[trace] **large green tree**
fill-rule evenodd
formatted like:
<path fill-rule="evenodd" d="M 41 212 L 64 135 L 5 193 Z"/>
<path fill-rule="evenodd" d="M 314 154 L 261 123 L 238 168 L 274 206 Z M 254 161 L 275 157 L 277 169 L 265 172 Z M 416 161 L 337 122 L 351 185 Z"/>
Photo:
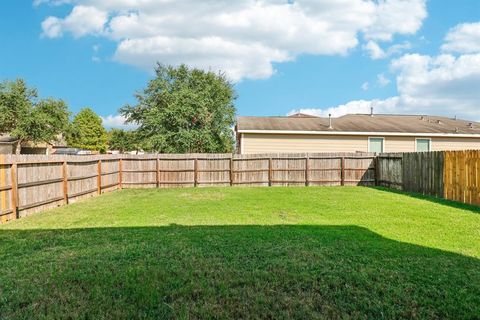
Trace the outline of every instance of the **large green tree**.
<path fill-rule="evenodd" d="M 235 111 L 234 102 L 236 95 L 232 85 L 224 75 L 197 69 L 191 69 L 184 65 L 177 67 L 158 65 L 156 69 L 156 77 L 148 83 L 147 87 L 143 92 L 136 94 L 138 103 L 134 106 L 128 105 L 120 109 L 121 114 L 126 117 L 128 123 L 138 124 L 137 135 L 143 141 L 145 150 L 167 153 L 191 153 L 204 152 L 208 153 L 225 152 L 232 152 L 234 141 L 233 128 L 235 120 Z"/>
<path fill-rule="evenodd" d="M 127 151 L 137 151 L 141 149 L 141 141 L 137 137 L 136 131 L 131 131 L 120 129 L 113 129 L 108 132 L 108 145 L 111 150 L 117 150 L 123 153 Z"/>
<path fill-rule="evenodd" d="M 67 139 L 69 146 L 104 153 L 107 148 L 107 132 L 103 126 L 101 117 L 96 114 L 91 108 L 83 108 L 73 119 Z"/>
<path fill-rule="evenodd" d="M 52 143 L 67 132 L 70 114 L 68 110 L 68 107 L 64 101 L 51 98 L 45 99 L 38 99 L 37 89 L 28 88 L 25 82 L 21 78 L 14 81 L 7 81 L 0 83 L 0 134 L 7 134 L 19 140 L 19 147 L 23 141 L 30 141 L 34 143 Z M 21 148 L 17 148 L 18 154 Z"/>

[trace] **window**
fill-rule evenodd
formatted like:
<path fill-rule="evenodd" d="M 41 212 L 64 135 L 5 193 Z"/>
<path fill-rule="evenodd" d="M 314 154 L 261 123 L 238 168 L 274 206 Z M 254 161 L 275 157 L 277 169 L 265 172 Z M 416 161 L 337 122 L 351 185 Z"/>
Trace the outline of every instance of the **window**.
<path fill-rule="evenodd" d="M 384 138 L 369 138 L 369 145 L 368 149 L 369 152 L 378 153 L 383 153 L 384 151 Z"/>
<path fill-rule="evenodd" d="M 426 152 L 431 151 L 431 140 L 429 139 L 416 139 L 416 151 L 419 152 Z"/>

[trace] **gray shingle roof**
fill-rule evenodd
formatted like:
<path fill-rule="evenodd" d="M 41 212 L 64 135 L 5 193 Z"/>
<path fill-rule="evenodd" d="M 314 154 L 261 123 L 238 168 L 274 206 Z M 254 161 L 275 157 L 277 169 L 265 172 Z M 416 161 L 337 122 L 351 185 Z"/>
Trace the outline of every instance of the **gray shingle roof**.
<path fill-rule="evenodd" d="M 293 116 L 285 117 L 259 117 L 239 116 L 237 119 L 237 130 L 264 130 L 287 131 L 310 131 L 333 132 L 369 132 L 414 133 L 430 133 L 439 134 L 446 133 L 451 134 L 455 133 L 462 134 L 476 134 L 480 135 L 480 123 L 476 122 L 437 116 L 405 115 L 388 115 L 376 114 L 372 116 L 368 114 L 351 114 L 336 118 L 332 118 L 332 129 L 329 128 L 329 118 Z"/>

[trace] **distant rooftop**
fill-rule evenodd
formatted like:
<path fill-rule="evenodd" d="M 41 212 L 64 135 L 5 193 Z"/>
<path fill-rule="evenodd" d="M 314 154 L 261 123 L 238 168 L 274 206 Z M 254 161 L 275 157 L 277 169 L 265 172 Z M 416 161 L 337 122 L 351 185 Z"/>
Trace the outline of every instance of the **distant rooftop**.
<path fill-rule="evenodd" d="M 247 130 L 278 131 L 308 131 L 331 132 L 364 132 L 407 133 L 464 134 L 476 134 L 480 135 L 480 123 L 472 121 L 463 120 L 439 116 L 420 115 L 366 114 L 351 114 L 331 119 L 332 124 L 331 128 L 329 127 L 330 119 L 327 117 L 318 117 L 301 113 L 288 116 L 264 117 L 238 116 L 237 120 L 237 131 Z"/>

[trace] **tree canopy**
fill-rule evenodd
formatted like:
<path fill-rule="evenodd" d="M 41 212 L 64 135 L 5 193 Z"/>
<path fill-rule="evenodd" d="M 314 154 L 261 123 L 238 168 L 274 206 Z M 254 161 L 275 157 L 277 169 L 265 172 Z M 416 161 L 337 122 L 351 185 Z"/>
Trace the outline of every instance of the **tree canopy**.
<path fill-rule="evenodd" d="M 9 135 L 20 140 L 20 145 L 22 141 L 30 141 L 34 143 L 51 143 L 57 140 L 61 135 L 66 133 L 68 127 L 70 112 L 69 114 L 68 107 L 64 101 L 51 98 L 39 100 L 37 90 L 32 88 L 28 88 L 25 82 L 21 78 L 14 81 L 7 81 L 0 83 L 0 133 Z M 17 152 L 21 149 L 17 148 Z"/>
<path fill-rule="evenodd" d="M 135 131 L 129 131 L 121 129 L 113 129 L 108 132 L 108 145 L 111 150 L 117 150 L 123 153 L 127 151 L 136 151 L 141 149 L 140 142 Z"/>
<path fill-rule="evenodd" d="M 177 67 L 158 65 L 156 69 L 156 77 L 148 83 L 147 88 L 136 94 L 137 105 L 133 106 L 128 105 L 120 109 L 120 113 L 127 118 L 127 122 L 139 125 L 137 130 L 138 138 L 142 140 L 144 150 L 168 153 L 198 153 L 232 152 L 234 143 L 233 129 L 236 110 L 234 104 L 236 94 L 231 83 L 226 79 L 225 75 L 196 69 L 191 69 L 184 65 Z"/>
<path fill-rule="evenodd" d="M 69 133 L 67 137 L 67 141 L 70 147 L 102 152 L 107 151 L 107 134 L 105 128 L 103 127 L 102 120 L 91 108 L 83 108 L 74 118 L 70 127 Z"/>

